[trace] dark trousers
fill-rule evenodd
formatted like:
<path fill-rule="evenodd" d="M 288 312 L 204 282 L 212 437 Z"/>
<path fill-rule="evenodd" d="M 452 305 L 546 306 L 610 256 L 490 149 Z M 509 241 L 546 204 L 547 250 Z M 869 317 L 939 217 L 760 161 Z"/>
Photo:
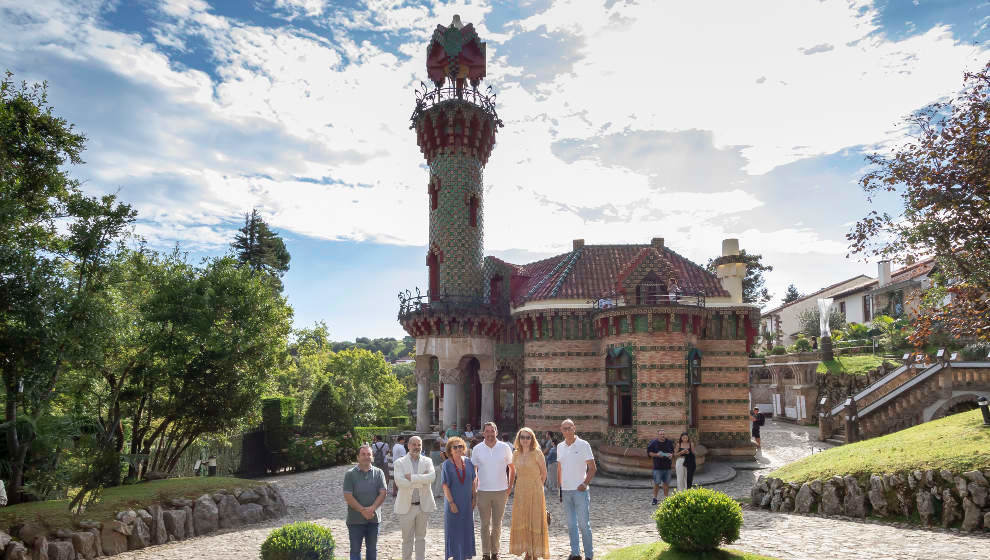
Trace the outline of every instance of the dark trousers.
<path fill-rule="evenodd" d="M 696 463 L 691 463 L 686 466 L 687 478 L 687 488 L 693 488 L 693 479 L 696 469 Z"/>
<path fill-rule="evenodd" d="M 366 560 L 377 560 L 377 541 L 379 533 L 379 523 L 369 523 L 367 524 L 361 524 L 347 525 L 349 534 L 350 548 L 350 560 L 361 560 L 361 552 L 362 540 L 366 548 Z"/>

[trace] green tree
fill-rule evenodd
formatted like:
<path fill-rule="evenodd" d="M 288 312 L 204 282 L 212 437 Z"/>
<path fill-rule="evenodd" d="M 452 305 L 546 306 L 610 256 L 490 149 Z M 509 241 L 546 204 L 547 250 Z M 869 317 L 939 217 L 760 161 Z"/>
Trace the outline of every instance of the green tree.
<path fill-rule="evenodd" d="M 272 231 L 260 215 L 257 209 L 253 209 L 251 213 L 245 215 L 245 223 L 236 236 L 232 246 L 240 263 L 249 266 L 252 271 L 266 273 L 281 293 L 282 289 L 281 277 L 289 270 L 290 255 L 282 239 L 277 233 Z"/>
<path fill-rule="evenodd" d="M 135 216 L 130 207 L 117 202 L 115 196 L 87 197 L 81 192 L 78 181 L 70 177 L 65 166 L 83 163 L 80 156 L 85 144 L 85 137 L 57 115 L 47 100 L 45 85 L 14 85 L 9 72 L 0 83 L 0 310 L 0 366 L 3 375 L 6 456 L 4 463 L 10 501 L 15 504 L 23 499 L 25 461 L 35 434 L 21 434 L 17 427 L 22 419 L 35 424 L 51 410 L 52 400 L 60 395 L 60 381 L 77 362 L 102 352 L 95 342 L 104 316 L 95 299 L 108 287 L 111 265 L 121 250 L 120 244 Z"/>
<path fill-rule="evenodd" d="M 749 254 L 744 250 L 740 250 L 739 255 L 709 259 L 705 268 L 714 275 L 720 262 L 734 262 L 745 263 L 746 271 L 742 284 L 743 291 L 742 298 L 744 303 L 756 303 L 762 306 L 772 299 L 772 295 L 765 286 L 766 281 L 763 274 L 772 271 L 774 267 L 762 264 L 762 255 L 756 254 Z"/>
<path fill-rule="evenodd" d="M 274 383 L 270 393 L 274 395 L 283 395 L 295 398 L 297 403 L 305 407 L 309 406 L 314 391 L 329 380 L 328 367 L 333 354 L 327 325 L 323 322 L 318 322 L 313 327 L 296 330 L 293 334 L 294 340 L 288 344 L 288 359 L 279 369 L 274 378 Z"/>
<path fill-rule="evenodd" d="M 821 336 L 820 327 L 820 310 L 816 307 L 806 309 L 798 314 L 798 320 L 800 327 L 800 332 L 808 336 Z M 845 315 L 836 308 L 832 307 L 829 313 L 829 329 L 834 333 L 839 331 L 844 328 L 846 324 Z"/>
<path fill-rule="evenodd" d="M 802 297 L 793 283 L 790 283 L 787 288 L 783 299 L 783 303 L 790 303 L 796 301 Z"/>
<path fill-rule="evenodd" d="M 373 353 L 367 350 L 354 348 L 343 350 L 333 354 L 328 365 L 329 382 L 339 393 L 342 405 L 346 408 L 355 425 L 385 425 L 375 423 L 386 421 L 400 399 L 405 396 L 405 388 L 395 376 L 381 353 Z"/>

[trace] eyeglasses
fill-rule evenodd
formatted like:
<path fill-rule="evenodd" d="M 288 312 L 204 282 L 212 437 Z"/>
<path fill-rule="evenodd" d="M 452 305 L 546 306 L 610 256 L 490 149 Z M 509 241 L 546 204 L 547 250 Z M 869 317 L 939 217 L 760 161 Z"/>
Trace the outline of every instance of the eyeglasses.
<path fill-rule="evenodd" d="M 451 449 L 465 449 L 465 445 L 455 445 L 451 447 L 453 448 Z"/>
<path fill-rule="evenodd" d="M 528 440 L 532 439 L 532 437 L 528 435 L 521 435 L 520 434 L 519 439 L 524 440 Z"/>

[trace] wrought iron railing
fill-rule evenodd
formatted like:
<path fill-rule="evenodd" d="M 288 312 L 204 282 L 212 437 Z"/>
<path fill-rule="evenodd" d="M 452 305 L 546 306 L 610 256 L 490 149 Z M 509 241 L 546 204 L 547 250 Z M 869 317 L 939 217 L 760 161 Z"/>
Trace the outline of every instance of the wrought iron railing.
<path fill-rule="evenodd" d="M 588 301 L 595 309 L 604 310 L 632 306 L 663 306 L 674 305 L 696 307 L 706 307 L 704 291 L 688 292 L 675 291 L 677 292 L 651 293 L 641 294 L 629 298 L 617 293 L 604 294 L 597 298 Z"/>
<path fill-rule="evenodd" d="M 479 312 L 500 315 L 508 315 L 508 301 L 491 303 L 487 297 L 479 295 L 450 294 L 445 292 L 432 297 L 429 292 L 421 293 L 419 288 L 415 288 L 415 293 L 406 290 L 398 293 L 399 305 L 398 317 L 401 319 L 411 314 L 423 312 L 442 313 L 465 312 Z"/>
<path fill-rule="evenodd" d="M 470 103 L 482 109 L 492 117 L 497 127 L 504 127 L 503 122 L 498 116 L 495 106 L 496 94 L 490 84 L 483 93 L 474 87 L 457 87 L 448 83 L 442 87 L 430 90 L 426 83 L 420 82 L 420 88 L 415 89 L 416 106 L 411 117 L 412 123 L 410 129 L 414 128 L 422 114 L 426 109 L 447 101 L 458 100 Z"/>

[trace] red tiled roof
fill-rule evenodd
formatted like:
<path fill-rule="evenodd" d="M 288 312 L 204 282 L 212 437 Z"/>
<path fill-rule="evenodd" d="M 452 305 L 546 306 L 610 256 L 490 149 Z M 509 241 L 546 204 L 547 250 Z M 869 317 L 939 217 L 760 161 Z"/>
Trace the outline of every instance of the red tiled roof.
<path fill-rule="evenodd" d="M 518 276 L 513 277 L 512 299 L 517 305 L 527 300 L 564 299 L 591 299 L 615 293 L 617 283 L 624 268 L 645 254 L 643 250 L 651 248 L 648 244 L 630 245 L 586 245 L 575 251 L 521 266 Z M 703 291 L 709 297 L 729 297 L 729 293 L 723 289 L 719 280 L 701 267 L 668 248 L 664 248 L 662 253 L 676 273 L 679 287 L 685 292 Z"/>
<path fill-rule="evenodd" d="M 933 257 L 918 262 L 914 264 L 905 266 L 891 273 L 891 283 L 897 283 L 906 281 L 923 276 L 929 273 L 935 265 L 935 258 Z"/>

